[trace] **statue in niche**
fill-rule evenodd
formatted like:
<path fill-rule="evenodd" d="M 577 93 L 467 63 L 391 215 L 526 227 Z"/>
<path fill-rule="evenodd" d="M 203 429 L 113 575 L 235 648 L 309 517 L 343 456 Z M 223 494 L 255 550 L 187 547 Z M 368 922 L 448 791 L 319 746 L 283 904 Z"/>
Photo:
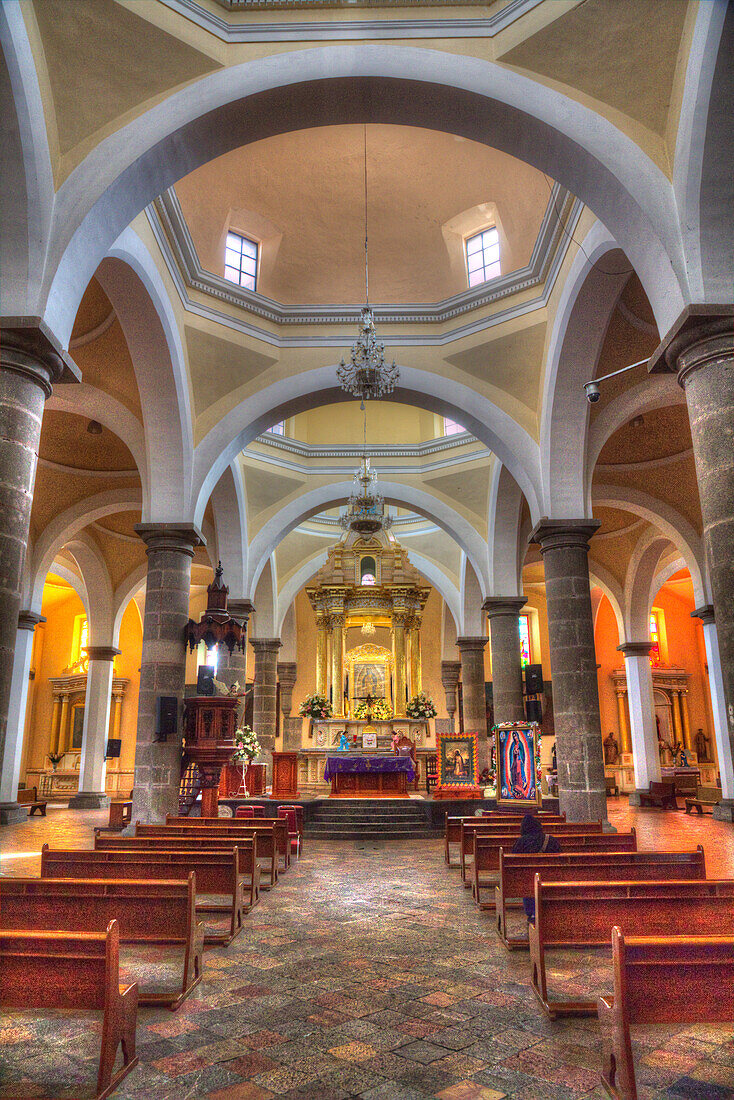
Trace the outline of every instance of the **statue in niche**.
<path fill-rule="evenodd" d="M 661 767 L 671 767 L 674 763 L 674 757 L 672 749 L 669 743 L 663 739 L 658 729 L 658 747 L 660 758 Z"/>
<path fill-rule="evenodd" d="M 619 760 L 620 753 L 618 743 L 611 730 L 603 742 L 604 756 L 604 763 L 611 766 L 616 764 Z"/>
<path fill-rule="evenodd" d="M 695 743 L 698 762 L 710 762 L 711 760 L 709 753 L 709 739 L 700 727 L 695 736 Z"/>

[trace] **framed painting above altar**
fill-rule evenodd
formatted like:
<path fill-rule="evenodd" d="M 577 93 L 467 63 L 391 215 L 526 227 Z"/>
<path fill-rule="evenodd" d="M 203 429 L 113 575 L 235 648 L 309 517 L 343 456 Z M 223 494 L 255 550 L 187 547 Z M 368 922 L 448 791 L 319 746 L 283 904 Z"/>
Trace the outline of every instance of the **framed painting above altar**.
<path fill-rule="evenodd" d="M 358 704 L 369 697 L 374 700 L 384 699 L 392 709 L 392 681 L 391 672 L 393 661 L 392 653 L 383 647 L 368 643 L 348 651 L 345 658 L 349 695 L 353 713 Z"/>
<path fill-rule="evenodd" d="M 509 723 L 494 727 L 495 745 L 497 806 L 509 805 L 516 806 L 538 806 L 542 802 L 538 761 L 538 726 L 533 723 Z"/>

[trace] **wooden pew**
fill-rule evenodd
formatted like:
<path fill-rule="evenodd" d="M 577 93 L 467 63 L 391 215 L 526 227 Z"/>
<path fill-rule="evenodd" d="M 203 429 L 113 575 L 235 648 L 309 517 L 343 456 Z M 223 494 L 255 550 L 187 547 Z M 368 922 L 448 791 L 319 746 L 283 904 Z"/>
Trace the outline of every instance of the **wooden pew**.
<path fill-rule="evenodd" d="M 121 986 L 119 982 L 119 927 L 114 919 L 103 933 L 72 933 L 55 931 L 4 930 L 0 932 L 0 1006 L 4 1009 L 76 1009 L 82 1011 L 95 1010 L 103 1012 L 100 1057 L 96 1088 L 96 1100 L 105 1100 L 138 1063 L 135 1044 L 138 997 L 137 985 Z M 115 1059 L 121 1045 L 124 1065 L 114 1074 Z"/>
<path fill-rule="evenodd" d="M 511 900 L 534 896 L 535 875 L 539 873 L 543 882 L 575 882 L 592 881 L 601 882 L 675 880 L 702 880 L 706 879 L 704 849 L 700 846 L 693 852 L 586 851 L 566 852 L 555 854 L 519 855 L 503 851 L 499 860 L 499 880 L 495 889 L 496 920 L 498 933 L 507 947 L 528 947 L 528 939 L 508 936 L 506 922 L 508 904 Z"/>
<path fill-rule="evenodd" d="M 691 810 L 695 808 L 701 817 L 704 811 L 704 807 L 708 807 L 712 809 L 720 802 L 723 796 L 722 788 L 714 786 L 704 786 L 698 785 L 695 796 L 685 797 L 685 810 L 686 814 L 690 814 Z"/>
<path fill-rule="evenodd" d="M 204 925 L 196 921 L 196 876 L 190 871 L 187 881 L 112 881 L 81 879 L 0 878 L 0 915 L 3 929 L 14 930 L 26 929 L 73 932 L 82 931 L 99 931 L 107 927 L 111 919 L 118 919 L 121 944 L 170 945 L 183 948 L 183 973 L 180 991 L 144 992 L 139 981 L 139 1005 L 167 1006 L 175 1010 L 201 980 L 204 937 Z"/>
<path fill-rule="evenodd" d="M 734 936 L 660 937 L 629 937 L 616 926 L 612 932 L 614 994 L 598 998 L 598 1012 L 603 1038 L 602 1083 L 609 1095 L 620 1100 L 638 1100 L 630 1037 L 630 1025 L 660 1023 L 730 1023 L 734 1018 Z"/>
<path fill-rule="evenodd" d="M 551 820 L 566 821 L 566 812 L 556 814 L 552 811 L 536 810 L 532 808 L 527 810 L 515 811 L 492 809 L 486 809 L 481 811 L 481 817 L 493 820 L 500 820 L 521 821 L 527 812 L 542 821 L 547 820 Z"/>
<path fill-rule="evenodd" d="M 148 839 L 155 838 L 160 842 L 166 844 L 170 841 L 180 842 L 184 846 L 191 841 L 193 847 L 199 846 L 199 842 L 206 844 L 222 841 L 214 846 L 227 847 L 236 841 L 257 838 L 257 861 L 262 861 L 265 878 L 259 882 L 260 889 L 270 889 L 277 883 L 279 875 L 278 845 L 279 838 L 272 826 L 267 824 L 249 825 L 245 821 L 242 828 L 215 829 L 210 827 L 192 828 L 177 826 L 145 825 L 138 823 L 136 827 L 136 837 Z"/>
<path fill-rule="evenodd" d="M 639 796 L 641 807 L 650 806 L 656 806 L 662 809 L 678 809 L 675 786 L 675 781 L 661 781 L 663 782 L 652 781 L 648 792 L 640 792 Z"/>
<path fill-rule="evenodd" d="M 283 861 L 282 870 L 287 869 L 290 865 L 290 845 L 286 819 L 268 818 L 242 819 L 194 818 L 175 818 L 169 814 L 165 829 L 185 829 L 188 836 L 190 829 L 218 830 L 219 835 L 234 835 L 242 831 L 260 830 L 266 832 L 275 829 L 276 869 L 279 856 Z M 142 829 L 161 828 L 165 827 L 160 825 L 143 825 Z M 261 851 L 261 856 L 265 853 Z"/>
<path fill-rule="evenodd" d="M 197 895 L 196 912 L 201 913 L 221 914 L 230 916 L 230 926 L 227 932 L 205 932 L 204 944 L 228 945 L 243 927 L 243 916 L 246 911 L 244 880 L 239 870 L 239 849 L 219 851 L 183 850 L 179 851 L 87 850 L 51 850 L 45 844 L 42 849 L 41 878 L 125 880 L 187 880 L 191 871 L 195 871 Z M 207 900 L 212 895 L 230 898 L 226 903 Z"/>
<path fill-rule="evenodd" d="M 35 811 L 39 812 L 40 816 L 46 816 L 47 801 L 39 800 L 38 799 L 36 786 L 25 789 L 19 789 L 17 793 L 17 801 L 19 805 L 27 806 L 29 817 L 33 815 Z"/>
<path fill-rule="evenodd" d="M 470 870 L 469 858 L 473 856 L 473 842 L 475 833 L 486 836 L 510 836 L 519 837 L 521 832 L 520 824 L 488 823 L 483 818 L 462 819 L 460 847 L 461 876 L 466 888 L 472 887 L 472 876 Z M 560 822 L 549 825 L 545 831 L 556 837 L 563 843 L 563 836 L 595 835 L 602 834 L 602 824 L 600 820 L 585 822 Z"/>
<path fill-rule="evenodd" d="M 460 861 L 452 862 L 450 854 L 450 845 L 461 845 L 461 822 L 477 820 L 486 821 L 486 815 L 496 815 L 499 811 L 482 811 L 482 816 L 478 819 L 476 815 L 456 816 L 445 815 L 444 847 L 444 860 L 450 866 L 458 866 Z M 560 822 L 565 821 L 565 814 L 561 815 L 551 814 L 541 810 L 536 816 L 544 823 L 549 822 Z M 506 820 L 508 824 L 513 825 L 522 820 L 522 815 L 514 814 L 500 814 L 497 818 L 493 816 L 488 820 L 500 822 Z"/>
<path fill-rule="evenodd" d="M 545 961 L 545 948 L 582 948 L 608 946 L 614 925 L 635 929 L 640 928 L 653 935 L 704 935 L 713 928 L 727 935 L 734 935 L 734 880 L 698 881 L 669 880 L 610 882 L 544 882 L 535 874 L 535 920 L 528 927 L 531 959 L 531 980 L 535 993 L 549 1017 L 597 1015 L 597 1001 L 549 1001 L 548 996 Z"/>

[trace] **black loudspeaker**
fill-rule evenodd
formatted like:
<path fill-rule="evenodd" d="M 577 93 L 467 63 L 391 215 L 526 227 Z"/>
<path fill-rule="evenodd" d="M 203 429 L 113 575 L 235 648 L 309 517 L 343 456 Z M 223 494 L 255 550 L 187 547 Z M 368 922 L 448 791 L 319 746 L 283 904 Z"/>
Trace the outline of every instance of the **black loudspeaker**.
<path fill-rule="evenodd" d="M 527 695 L 536 694 L 542 694 L 544 689 L 543 682 L 543 673 L 541 664 L 532 664 L 525 667 L 525 691 Z"/>
<path fill-rule="evenodd" d="M 105 759 L 116 759 L 120 757 L 121 753 L 121 739 L 108 739 L 105 755 Z"/>
<path fill-rule="evenodd" d="M 164 741 L 170 736 L 176 735 L 178 723 L 178 699 L 174 696 L 158 696 L 156 702 L 156 741 Z"/>
<path fill-rule="evenodd" d="M 542 707 L 541 700 L 537 699 L 527 699 L 525 703 L 526 715 L 528 722 L 534 722 L 540 725 L 542 721 Z"/>
<path fill-rule="evenodd" d="M 197 680 L 197 695 L 202 696 L 214 696 L 214 687 L 215 667 L 208 665 L 202 665 L 198 667 Z"/>

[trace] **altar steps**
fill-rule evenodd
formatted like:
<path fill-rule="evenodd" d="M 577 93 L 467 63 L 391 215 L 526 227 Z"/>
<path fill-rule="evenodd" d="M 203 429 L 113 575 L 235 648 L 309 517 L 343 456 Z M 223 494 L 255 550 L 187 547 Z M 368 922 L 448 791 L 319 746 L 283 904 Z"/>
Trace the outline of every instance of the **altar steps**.
<path fill-rule="evenodd" d="M 423 839 L 440 834 L 429 823 L 421 806 L 410 800 L 373 799 L 325 800 L 316 809 L 305 830 L 306 835 L 318 839 L 358 840 L 363 839 Z"/>

